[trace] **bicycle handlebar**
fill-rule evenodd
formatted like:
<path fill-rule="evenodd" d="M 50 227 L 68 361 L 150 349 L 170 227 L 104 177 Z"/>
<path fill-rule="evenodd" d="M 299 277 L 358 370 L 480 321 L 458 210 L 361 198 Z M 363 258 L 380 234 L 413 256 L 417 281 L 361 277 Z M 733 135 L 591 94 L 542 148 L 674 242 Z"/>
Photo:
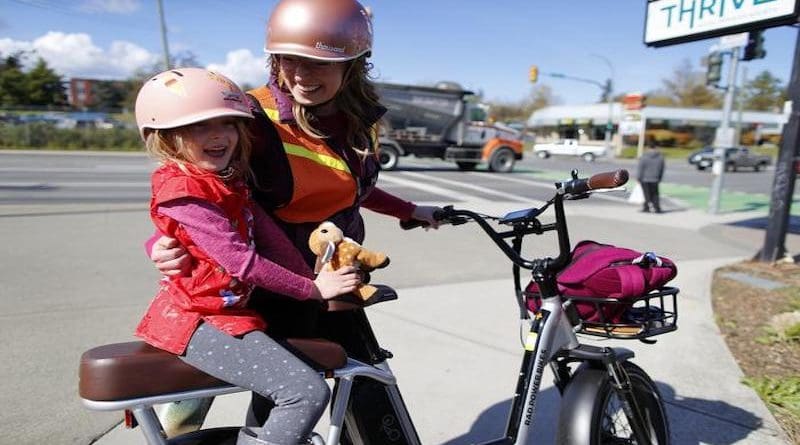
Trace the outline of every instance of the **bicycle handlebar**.
<path fill-rule="evenodd" d="M 584 197 L 590 192 L 605 189 L 612 189 L 624 185 L 629 179 L 628 171 L 624 169 L 619 169 L 614 171 L 599 173 L 587 178 L 578 178 L 576 169 L 572 171 L 572 180 L 561 182 L 555 184 L 557 190 L 555 196 L 542 208 L 524 212 L 525 217 L 519 217 L 507 223 L 512 226 L 512 230 L 502 233 L 490 226 L 486 216 L 467 210 L 454 209 L 450 206 L 434 213 L 434 218 L 443 223 L 460 224 L 471 220 L 477 223 L 513 263 L 522 268 L 531 269 L 535 266 L 536 262 L 522 258 L 504 239 L 516 236 L 523 236 L 527 234 L 541 234 L 555 229 L 558 233 L 559 253 L 555 259 L 547 258 L 544 262 L 544 267 L 552 271 L 557 271 L 566 266 L 570 259 L 570 245 L 563 207 L 563 199 L 577 198 Z M 554 223 L 543 225 L 536 218 L 551 204 L 555 204 L 556 218 Z M 418 227 L 428 226 L 428 222 L 417 220 L 409 220 L 400 222 L 401 227 L 406 230 Z"/>

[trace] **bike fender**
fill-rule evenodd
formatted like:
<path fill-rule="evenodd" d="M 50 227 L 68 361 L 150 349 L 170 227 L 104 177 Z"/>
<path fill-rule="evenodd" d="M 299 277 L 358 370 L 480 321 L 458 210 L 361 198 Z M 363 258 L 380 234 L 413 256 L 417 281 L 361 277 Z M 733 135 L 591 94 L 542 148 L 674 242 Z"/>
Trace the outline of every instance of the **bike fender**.
<path fill-rule="evenodd" d="M 593 415 L 592 409 L 597 405 L 596 400 L 601 386 L 608 377 L 608 372 L 602 362 L 586 362 L 577 368 L 565 390 L 562 396 L 559 420 L 558 436 L 555 443 L 567 445 L 572 444 L 588 444 L 591 438 L 591 426 Z M 625 348 L 613 348 L 618 362 L 626 361 L 634 356 L 633 351 Z"/>

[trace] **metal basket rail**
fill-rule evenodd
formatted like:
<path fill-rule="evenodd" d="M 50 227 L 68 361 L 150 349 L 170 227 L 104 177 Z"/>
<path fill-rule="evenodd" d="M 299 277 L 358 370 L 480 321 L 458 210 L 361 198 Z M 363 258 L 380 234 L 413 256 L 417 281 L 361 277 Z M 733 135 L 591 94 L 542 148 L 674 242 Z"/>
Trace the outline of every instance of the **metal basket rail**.
<path fill-rule="evenodd" d="M 678 310 L 677 305 L 677 296 L 679 289 L 675 287 L 665 287 L 638 297 L 621 299 L 615 298 L 564 296 L 565 300 L 569 302 L 573 308 L 579 305 L 590 305 L 594 308 L 593 315 L 589 320 L 581 318 L 577 310 L 573 311 L 580 320 L 580 327 L 578 333 L 594 336 L 617 339 L 645 339 L 673 331 L 677 329 Z M 526 298 L 540 298 L 539 293 L 523 292 Z M 618 320 L 609 320 L 607 314 L 621 314 Z"/>

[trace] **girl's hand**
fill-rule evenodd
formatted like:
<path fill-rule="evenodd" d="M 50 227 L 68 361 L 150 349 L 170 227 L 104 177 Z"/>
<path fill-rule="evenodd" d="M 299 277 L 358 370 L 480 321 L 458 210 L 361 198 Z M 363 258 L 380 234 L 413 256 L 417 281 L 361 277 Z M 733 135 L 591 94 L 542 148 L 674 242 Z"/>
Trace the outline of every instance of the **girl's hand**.
<path fill-rule="evenodd" d="M 320 300 L 325 300 L 330 299 L 339 295 L 354 291 L 356 287 L 360 282 L 359 278 L 354 267 L 349 266 L 338 269 L 336 271 L 322 270 L 314 281 L 315 287 L 315 291 L 311 297 Z"/>
<path fill-rule="evenodd" d="M 412 213 L 412 218 L 417 220 L 424 221 L 430 225 L 425 229 L 431 228 L 438 229 L 439 225 L 439 221 L 435 219 L 434 214 L 443 210 L 439 207 L 433 206 L 416 206 Z"/>
<path fill-rule="evenodd" d="M 175 276 L 188 275 L 191 264 L 191 259 L 186 249 L 179 243 L 177 239 L 165 236 L 161 236 L 153 245 L 150 258 L 154 262 L 157 269 L 165 276 Z"/>

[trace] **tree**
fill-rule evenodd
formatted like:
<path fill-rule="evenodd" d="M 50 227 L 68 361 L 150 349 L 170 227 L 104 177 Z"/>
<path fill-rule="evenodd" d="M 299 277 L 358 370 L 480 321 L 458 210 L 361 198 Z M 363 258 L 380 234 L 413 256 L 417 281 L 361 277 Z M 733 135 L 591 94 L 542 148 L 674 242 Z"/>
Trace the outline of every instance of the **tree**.
<path fill-rule="evenodd" d="M 648 104 L 653 105 L 675 106 L 682 107 L 715 108 L 721 107 L 722 98 L 720 93 L 705 84 L 705 72 L 695 70 L 688 58 L 674 69 L 672 78 L 662 79 L 663 88 L 652 92 L 648 92 Z"/>
<path fill-rule="evenodd" d="M 764 70 L 743 86 L 742 96 L 743 104 L 743 108 L 748 110 L 769 111 L 780 112 L 787 97 L 786 87 L 782 85 L 782 81 L 773 75 L 769 71 Z"/>
<path fill-rule="evenodd" d="M 22 61 L 23 53 L 18 52 L 4 58 L 0 64 L 0 105 L 5 106 L 11 106 L 25 104 L 27 101 L 27 90 L 25 87 L 25 75 L 22 69 Z"/>
<path fill-rule="evenodd" d="M 26 80 L 25 85 L 27 105 L 63 105 L 67 103 L 65 89 L 61 76 L 56 73 L 48 66 L 44 59 L 39 57 L 34 67 L 25 74 Z"/>
<path fill-rule="evenodd" d="M 104 110 L 118 109 L 126 107 L 126 99 L 130 90 L 132 87 L 128 81 L 97 81 L 92 84 L 92 104 L 93 108 Z"/>
<path fill-rule="evenodd" d="M 500 121 L 512 121 L 527 120 L 534 111 L 554 104 L 558 102 L 558 98 L 553 93 L 551 87 L 541 84 L 533 87 L 528 97 L 517 102 L 496 102 L 490 103 L 492 117 Z"/>

